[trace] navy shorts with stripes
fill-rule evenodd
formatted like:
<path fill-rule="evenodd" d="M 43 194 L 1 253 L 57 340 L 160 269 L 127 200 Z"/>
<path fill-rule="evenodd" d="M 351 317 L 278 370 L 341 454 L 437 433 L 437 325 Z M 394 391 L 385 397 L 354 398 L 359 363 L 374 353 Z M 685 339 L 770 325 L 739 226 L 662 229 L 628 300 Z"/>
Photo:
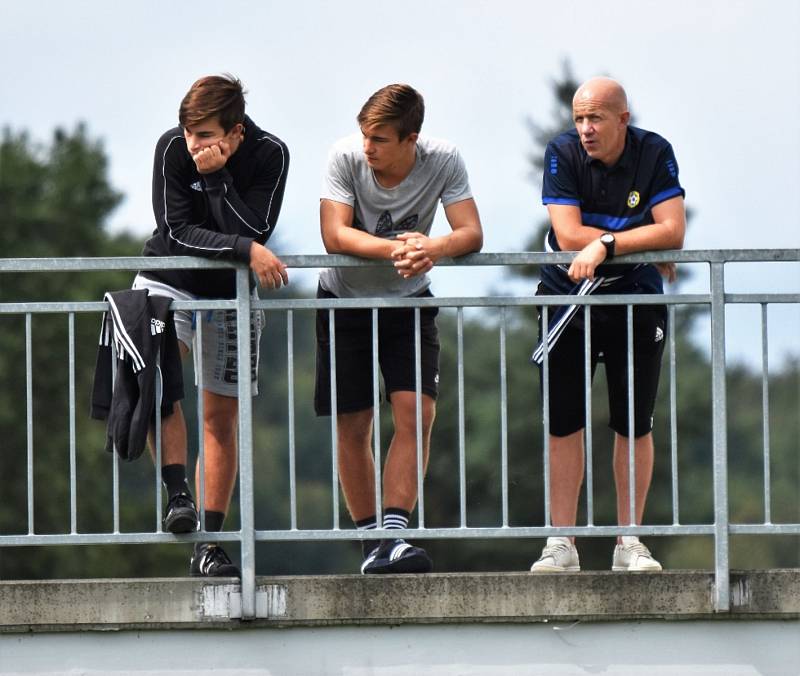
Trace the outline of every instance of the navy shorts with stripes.
<path fill-rule="evenodd" d="M 549 354 L 549 433 L 558 437 L 567 436 L 584 428 L 586 423 L 584 387 L 585 378 L 584 335 L 584 317 L 582 306 Z M 591 306 L 591 375 L 593 379 L 598 362 L 604 361 L 610 414 L 609 427 L 622 436 L 628 436 L 628 368 L 627 345 L 627 306 Z M 654 411 L 667 328 L 667 311 L 665 305 L 635 305 L 633 309 L 633 366 L 634 437 L 640 437 L 652 431 Z M 558 295 L 555 291 L 540 283 L 536 295 Z M 542 318 L 539 306 L 539 337 L 542 338 Z M 548 318 L 556 311 L 557 306 L 548 306 Z"/>

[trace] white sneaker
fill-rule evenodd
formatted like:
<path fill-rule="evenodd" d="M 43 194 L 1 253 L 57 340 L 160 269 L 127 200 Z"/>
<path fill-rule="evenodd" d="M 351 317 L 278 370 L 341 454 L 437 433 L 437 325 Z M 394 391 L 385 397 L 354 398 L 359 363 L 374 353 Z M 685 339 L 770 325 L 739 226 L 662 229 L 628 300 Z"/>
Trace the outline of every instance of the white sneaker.
<path fill-rule="evenodd" d="M 569 538 L 565 537 L 549 537 L 539 559 L 533 563 L 530 570 L 534 573 L 571 572 L 575 572 L 580 571 L 580 566 L 578 553 L 576 548 Z"/>
<path fill-rule="evenodd" d="M 658 561 L 654 559 L 647 547 L 639 541 L 638 537 L 632 536 L 622 536 L 622 544 L 616 546 L 614 552 L 612 566 L 612 571 L 633 571 L 654 572 L 662 570 L 662 566 Z"/>

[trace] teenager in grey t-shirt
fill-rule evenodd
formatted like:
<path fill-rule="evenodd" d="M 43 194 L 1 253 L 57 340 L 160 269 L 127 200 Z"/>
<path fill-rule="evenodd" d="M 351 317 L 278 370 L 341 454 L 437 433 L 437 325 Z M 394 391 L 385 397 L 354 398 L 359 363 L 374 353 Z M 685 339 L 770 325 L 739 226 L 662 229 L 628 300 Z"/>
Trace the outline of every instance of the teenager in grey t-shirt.
<path fill-rule="evenodd" d="M 386 261 L 378 267 L 328 269 L 321 274 L 317 298 L 346 297 L 404 297 L 429 294 L 427 272 L 443 257 L 455 257 L 481 249 L 482 229 L 461 157 L 451 144 L 419 137 L 425 107 L 421 95 L 408 85 L 395 84 L 375 92 L 363 106 L 357 118 L 361 134 L 341 140 L 333 147 L 320 203 L 321 234 L 327 251 Z M 377 336 L 373 336 L 371 309 L 338 309 L 334 312 L 336 374 L 332 374 L 330 313 L 322 308 L 316 313 L 317 362 L 314 406 L 318 415 L 337 415 L 338 464 L 340 481 L 350 514 L 357 528 L 367 530 L 381 526 L 389 531 L 406 528 L 417 501 L 417 394 L 419 390 L 423 462 L 426 466 L 439 382 L 439 343 L 435 307 L 419 307 L 419 323 L 414 308 L 379 308 Z M 424 549 L 399 538 L 386 538 L 378 542 L 362 538 L 364 559 L 360 572 L 367 574 L 425 573 L 434 566 Z M 378 343 L 378 362 L 386 398 L 391 405 L 394 430 L 384 468 L 381 518 L 377 515 L 374 461 L 370 443 L 374 416 L 373 369 L 373 339 Z M 440 200 L 451 231 L 441 236 L 428 236 Z M 336 406 L 330 392 L 336 383 Z M 421 375 L 417 383 L 417 362 Z M 419 354 L 414 345 L 419 338 Z"/>
<path fill-rule="evenodd" d="M 465 165 L 457 149 L 447 141 L 419 136 L 416 143 L 416 161 L 410 173 L 397 187 L 386 188 L 379 183 L 366 160 L 361 132 L 342 139 L 333 146 L 329 156 L 327 172 L 323 182 L 321 198 L 350 205 L 354 210 L 353 227 L 383 238 L 393 239 L 400 233 L 413 231 L 429 235 L 439 201 L 444 207 L 472 197 Z M 390 267 L 365 267 L 361 268 L 328 268 L 319 275 L 322 288 L 339 297 L 404 297 L 418 295 L 431 284 L 427 274 L 405 279 Z"/>

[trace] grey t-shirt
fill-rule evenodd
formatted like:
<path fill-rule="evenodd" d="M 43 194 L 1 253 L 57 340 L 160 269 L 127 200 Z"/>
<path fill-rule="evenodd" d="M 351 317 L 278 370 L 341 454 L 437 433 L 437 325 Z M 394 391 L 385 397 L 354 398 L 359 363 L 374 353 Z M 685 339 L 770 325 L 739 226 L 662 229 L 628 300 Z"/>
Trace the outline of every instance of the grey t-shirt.
<path fill-rule="evenodd" d="M 457 149 L 450 142 L 421 136 L 417 139 L 415 164 L 409 175 L 395 188 L 385 188 L 379 184 L 365 159 L 361 132 L 337 141 L 330 152 L 326 174 L 323 182 L 321 198 L 346 204 L 354 208 L 353 226 L 376 236 L 392 239 L 401 232 L 414 231 L 429 235 L 439 200 L 446 206 L 472 197 L 465 165 Z M 392 266 L 356 268 L 327 268 L 320 273 L 321 287 L 339 297 L 404 297 L 418 295 L 431 284 L 427 274 L 404 280 Z"/>

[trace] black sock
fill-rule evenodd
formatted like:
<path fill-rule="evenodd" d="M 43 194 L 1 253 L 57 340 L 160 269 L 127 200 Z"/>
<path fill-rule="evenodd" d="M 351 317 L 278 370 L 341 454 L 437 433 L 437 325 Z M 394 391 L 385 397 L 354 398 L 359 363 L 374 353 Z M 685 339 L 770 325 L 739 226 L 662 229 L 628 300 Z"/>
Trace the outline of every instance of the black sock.
<path fill-rule="evenodd" d="M 221 531 L 225 517 L 225 513 L 209 510 L 205 510 L 205 530 L 208 532 L 217 532 Z"/>
<path fill-rule="evenodd" d="M 226 515 L 221 512 L 206 510 L 205 513 L 205 531 L 210 532 L 220 532 Z M 196 553 L 202 545 L 216 545 L 217 543 L 213 541 L 207 541 L 209 542 L 195 543 L 194 548 Z"/>
<path fill-rule="evenodd" d="M 181 464 L 162 465 L 161 472 L 161 477 L 164 484 L 170 497 L 180 493 L 185 493 L 191 496 L 191 492 L 186 481 L 186 466 Z"/>
<path fill-rule="evenodd" d="M 374 530 L 377 526 L 376 515 L 371 516 L 354 522 L 358 530 Z M 365 559 L 379 544 L 378 540 L 369 539 L 371 540 L 361 540 L 362 549 L 362 553 Z"/>

